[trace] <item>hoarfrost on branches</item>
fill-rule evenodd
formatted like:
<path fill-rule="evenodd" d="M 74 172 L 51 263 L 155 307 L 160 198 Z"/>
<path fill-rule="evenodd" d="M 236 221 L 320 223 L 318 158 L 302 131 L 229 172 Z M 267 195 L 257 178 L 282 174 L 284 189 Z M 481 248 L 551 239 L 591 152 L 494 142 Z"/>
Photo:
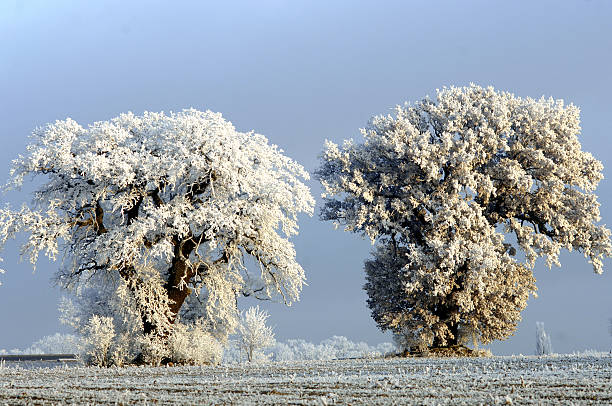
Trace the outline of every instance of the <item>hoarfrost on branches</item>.
<path fill-rule="evenodd" d="M 529 295 L 535 295 L 536 287 L 532 271 L 537 258 L 543 257 L 549 267 L 558 264 L 561 249 L 578 250 L 588 258 L 596 274 L 603 271 L 602 259 L 612 253 L 609 229 L 596 223 L 600 221 L 599 203 L 594 192 L 602 177 L 602 164 L 589 153 L 581 150 L 578 107 L 551 99 L 521 99 L 512 94 L 472 85 L 465 88 L 446 88 L 438 92 L 436 100 L 425 99 L 412 105 L 397 106 L 395 116 L 376 116 L 362 132 L 365 142 L 345 141 L 342 147 L 327 141 L 317 176 L 324 188 L 321 218 L 368 237 L 376 244 L 372 259 L 366 261 L 366 288 L 373 317 L 381 328 L 405 335 L 407 330 L 425 345 L 438 347 L 457 344 L 460 330 L 472 331 L 484 343 L 507 337 L 514 331 Z"/>
<path fill-rule="evenodd" d="M 82 330 L 93 315 L 112 317 L 117 335 L 138 333 L 142 342 L 158 355 L 169 352 L 168 343 L 178 319 L 187 326 L 203 326 L 222 343 L 238 323 L 237 299 L 240 295 L 279 299 L 288 304 L 298 299 L 305 277 L 289 238 L 298 233 L 298 213 L 312 214 L 314 201 L 302 179 L 308 179 L 308 173 L 260 134 L 239 132 L 218 113 L 190 109 L 179 113 L 145 113 L 141 116 L 128 113 L 84 128 L 70 118 L 35 130 L 27 154 L 15 159 L 8 188 L 19 188 L 26 178 L 40 176 L 45 183 L 35 191 L 33 204 L 16 210 L 9 207 L 0 210 L 0 245 L 23 231 L 29 236 L 21 252 L 35 265 L 41 252 L 52 260 L 62 258 L 62 266 L 56 276 L 58 284 L 75 292 L 78 302 L 87 303 L 86 310 L 71 322 Z M 251 256 L 259 266 L 255 270 L 245 268 L 243 258 Z"/>

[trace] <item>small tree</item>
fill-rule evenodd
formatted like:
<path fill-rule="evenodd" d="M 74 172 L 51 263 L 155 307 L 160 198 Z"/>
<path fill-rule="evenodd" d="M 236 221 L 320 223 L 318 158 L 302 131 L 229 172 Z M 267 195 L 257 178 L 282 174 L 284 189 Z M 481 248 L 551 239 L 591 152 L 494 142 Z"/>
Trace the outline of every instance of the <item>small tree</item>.
<path fill-rule="evenodd" d="M 58 284 L 76 293 L 78 302 L 85 305 L 84 314 L 73 320 L 83 330 L 93 314 L 113 318 L 117 338 L 127 334 L 142 343 L 142 351 L 148 348 L 153 360 L 171 353 L 169 339 L 182 312 L 181 321 L 193 325 L 200 319 L 221 342 L 236 328 L 238 316 L 236 302 L 239 295 L 282 299 L 286 304 L 298 299 L 305 277 L 289 238 L 297 233 L 297 214 L 312 213 L 314 201 L 302 179 L 308 179 L 308 173 L 260 134 L 239 132 L 218 113 L 187 110 L 167 115 L 162 113 L 128 114 L 84 128 L 69 118 L 36 130 L 27 154 L 14 161 L 9 188 L 19 188 L 26 178 L 38 176 L 42 182 L 35 193 L 33 206 L 14 210 L 8 208 L 0 210 L 0 247 L 21 231 L 29 235 L 22 251 L 35 265 L 41 252 L 53 260 L 60 254 L 64 257 L 63 265 L 56 275 Z M 259 265 L 255 273 L 243 266 L 245 256 L 251 256 Z"/>
<path fill-rule="evenodd" d="M 438 92 L 436 100 L 425 99 L 413 105 L 397 106 L 396 116 L 377 116 L 363 132 L 365 140 L 361 145 L 349 140 L 340 147 L 328 141 L 317 174 L 325 190 L 321 218 L 344 226 L 345 230 L 368 236 L 376 246 L 372 258 L 365 263 L 368 304 L 379 327 L 406 336 L 407 330 L 417 334 L 426 346 L 439 347 L 458 345 L 461 330 L 475 333 L 481 343 L 506 338 L 515 330 L 529 295 L 535 295 L 536 288 L 532 270 L 538 257 L 545 257 L 548 266 L 559 265 L 558 256 L 562 248 L 584 252 L 598 274 L 603 270 L 602 258 L 611 256 L 610 230 L 599 224 L 599 205 L 594 190 L 603 177 L 601 163 L 581 148 L 577 135 L 580 131 L 578 107 L 550 99 L 522 99 L 510 94 L 472 85 L 466 88 L 449 88 Z M 515 257 L 519 249 L 525 256 Z"/>
<path fill-rule="evenodd" d="M 271 327 L 266 326 L 266 322 L 270 315 L 264 310 L 260 310 L 259 306 L 255 307 L 250 307 L 242 316 L 238 327 L 239 339 L 239 343 L 241 350 L 245 352 L 248 361 L 251 362 L 255 360 L 266 358 L 263 353 L 263 349 L 273 346 L 275 343 L 274 333 Z"/>
<path fill-rule="evenodd" d="M 550 336 L 546 332 L 544 328 L 544 322 L 536 322 L 536 355 L 540 356 L 543 355 L 547 355 L 552 354 L 552 348 Z"/>

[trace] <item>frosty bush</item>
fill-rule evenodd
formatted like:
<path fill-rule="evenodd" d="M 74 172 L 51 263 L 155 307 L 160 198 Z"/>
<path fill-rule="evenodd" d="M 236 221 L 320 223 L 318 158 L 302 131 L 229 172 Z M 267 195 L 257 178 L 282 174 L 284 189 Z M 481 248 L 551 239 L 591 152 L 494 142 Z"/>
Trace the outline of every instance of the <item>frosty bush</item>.
<path fill-rule="evenodd" d="M 275 344 L 274 334 L 271 327 L 266 326 L 266 322 L 269 317 L 268 313 L 257 306 L 251 307 L 243 313 L 238 327 L 239 343 L 241 349 L 245 354 L 248 361 L 268 360 L 267 354 L 264 354 L 263 350 Z"/>
<path fill-rule="evenodd" d="M 21 251 L 35 266 L 41 253 L 54 261 L 59 255 L 65 260 L 55 277 L 58 284 L 76 294 L 85 308 L 76 324 L 83 328 L 91 316 L 112 317 L 118 336 L 129 335 L 153 362 L 171 352 L 167 347 L 178 317 L 191 326 L 203 317 L 215 338 L 223 342 L 238 323 L 237 297 L 242 296 L 281 300 L 288 304 L 299 299 L 305 276 L 290 239 L 298 232 L 297 216 L 301 213 L 312 214 L 314 201 L 303 181 L 309 177 L 308 173 L 260 134 L 239 132 L 219 114 L 192 110 L 168 114 L 147 112 L 140 116 L 129 113 L 85 128 L 69 118 L 35 130 L 27 154 L 15 160 L 8 189 L 21 187 L 25 179 L 40 178 L 32 205 L 15 210 L 8 207 L 0 210 L 0 247 L 21 231 L 29 236 Z M 257 265 L 250 270 L 243 265 L 245 257 L 251 257 Z"/>
<path fill-rule="evenodd" d="M 441 347 L 459 344 L 461 330 L 471 330 L 482 343 L 505 338 L 514 332 L 528 298 L 537 292 L 532 270 L 538 257 L 544 257 L 548 266 L 558 265 L 561 249 L 577 250 L 585 254 L 597 274 L 603 271 L 602 259 L 612 254 L 609 229 L 600 224 L 599 205 L 594 191 L 602 177 L 602 164 L 589 153 L 580 150 L 579 108 L 553 99 L 521 99 L 511 94 L 473 85 L 465 88 L 449 88 L 439 91 L 435 100 L 425 99 L 412 105 L 397 106 L 395 116 L 376 116 L 362 132 L 365 141 L 361 144 L 348 140 L 341 147 L 328 141 L 316 174 L 325 191 L 321 217 L 356 233 L 369 237 L 376 248 L 365 265 L 368 302 L 373 317 L 380 328 L 402 334 L 409 329 L 427 346 Z"/>
<path fill-rule="evenodd" d="M 94 274 L 85 284 L 81 284 L 75 287 L 71 298 L 63 297 L 60 302 L 60 321 L 70 326 L 86 341 L 96 341 L 89 335 L 93 332 L 89 323 L 92 318 L 103 318 L 112 323 L 112 329 L 114 333 L 110 349 L 102 365 L 121 365 L 134 362 L 139 356 L 143 360 L 145 354 L 151 354 L 150 348 L 152 343 L 145 340 L 142 330 L 142 320 L 131 299 L 129 293 L 124 290 L 120 281 L 102 274 Z M 84 356 L 92 363 L 95 358 Z M 81 349 L 81 353 L 88 352 Z"/>
<path fill-rule="evenodd" d="M 103 366 L 107 366 L 112 364 L 110 349 L 115 335 L 113 321 L 111 317 L 101 317 L 94 314 L 89 320 L 84 330 L 83 345 L 81 352 L 82 358 L 89 364 Z"/>
<path fill-rule="evenodd" d="M 223 345 L 217 340 L 207 331 L 206 327 L 199 323 L 195 325 L 189 326 L 182 324 L 177 325 L 170 339 L 171 359 L 175 362 L 182 364 L 194 364 L 198 365 L 209 364 L 217 364 L 221 361 L 223 354 Z"/>
<path fill-rule="evenodd" d="M 141 321 L 139 314 L 121 298 L 124 292 L 112 289 L 112 284 L 107 281 L 105 284 L 95 282 L 83 290 L 79 288 L 72 299 L 63 298 L 60 304 L 61 321 L 71 326 L 88 341 L 95 342 L 95 338 L 90 338 L 92 331 L 89 321 L 92 317 L 102 317 L 112 322 L 115 333 L 103 363 L 97 365 L 122 365 L 136 362 L 157 365 L 165 361 L 180 364 L 217 364 L 222 357 L 223 344 L 211 334 L 211 328 L 205 325 L 202 317 L 193 319 L 194 314 L 185 314 L 175 320 L 172 335 L 166 338 L 143 334 L 140 329 Z M 97 364 L 102 358 L 86 357 L 89 363 Z"/>
<path fill-rule="evenodd" d="M 550 336 L 546 332 L 544 328 L 544 323 L 540 322 L 536 322 L 536 355 L 540 356 L 543 355 L 548 355 L 553 353 L 552 348 Z"/>

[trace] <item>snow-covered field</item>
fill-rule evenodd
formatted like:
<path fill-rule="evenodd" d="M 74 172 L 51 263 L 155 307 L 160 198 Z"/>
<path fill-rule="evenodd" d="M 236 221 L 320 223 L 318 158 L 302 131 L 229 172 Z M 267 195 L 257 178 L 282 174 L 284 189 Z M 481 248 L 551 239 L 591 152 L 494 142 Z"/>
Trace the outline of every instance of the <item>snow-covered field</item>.
<path fill-rule="evenodd" d="M 239 364 L 210 367 L 165 367 L 91 368 L 58 364 L 47 368 L 37 364 L 5 363 L 0 369 L 0 404 L 287 404 L 493 404 L 612 404 L 612 356 L 606 353 L 588 355 L 496 357 L 476 359 L 366 359 L 323 361 L 279 362 L 249 365 Z"/>

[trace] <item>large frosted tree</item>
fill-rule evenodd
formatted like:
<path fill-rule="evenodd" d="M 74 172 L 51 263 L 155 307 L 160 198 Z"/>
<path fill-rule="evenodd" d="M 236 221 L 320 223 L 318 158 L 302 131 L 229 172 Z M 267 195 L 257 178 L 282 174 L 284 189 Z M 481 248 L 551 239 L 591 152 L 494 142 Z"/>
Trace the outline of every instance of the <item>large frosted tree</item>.
<path fill-rule="evenodd" d="M 115 318 L 115 324 L 128 325 L 132 335 L 136 334 L 162 357 L 164 344 L 170 340 L 178 317 L 208 328 L 223 339 L 236 327 L 239 315 L 236 302 L 239 295 L 281 299 L 288 304 L 298 299 L 305 277 L 289 238 L 298 233 L 297 214 L 312 213 L 314 201 L 302 179 L 308 179 L 308 173 L 260 134 L 239 132 L 218 113 L 186 110 L 177 114 L 149 113 L 139 116 L 129 113 L 85 128 L 69 118 L 35 130 L 27 154 L 15 160 L 9 187 L 19 188 L 26 178 L 39 177 L 32 205 L 17 210 L 6 208 L 0 211 L 0 240 L 2 244 L 20 232 L 27 234 L 22 253 L 35 265 L 41 252 L 51 259 L 62 258 L 62 265 L 56 276 L 59 285 L 74 290 L 82 309 L 72 313 L 72 325 L 87 326 L 87 312 Z M 254 269 L 245 267 L 244 257 L 251 257 Z"/>
<path fill-rule="evenodd" d="M 465 88 L 444 88 L 434 101 L 427 98 L 412 105 L 397 106 L 394 116 L 375 116 L 363 132 L 364 142 L 345 141 L 342 147 L 328 141 L 317 174 L 325 190 L 321 218 L 344 226 L 345 230 L 368 236 L 377 247 L 365 265 L 368 301 L 373 317 L 381 329 L 412 337 L 429 346 L 442 347 L 457 344 L 461 330 L 473 332 L 483 342 L 506 338 L 514 331 L 530 294 L 535 296 L 535 280 L 532 272 L 537 258 L 544 257 L 548 266 L 557 265 L 561 249 L 578 250 L 588 258 L 595 272 L 602 273 L 602 259 L 612 253 L 609 230 L 600 221 L 599 203 L 594 192 L 602 177 L 602 164 L 589 153 L 580 150 L 579 108 L 553 99 L 523 99 L 507 93 L 473 85 Z"/>

